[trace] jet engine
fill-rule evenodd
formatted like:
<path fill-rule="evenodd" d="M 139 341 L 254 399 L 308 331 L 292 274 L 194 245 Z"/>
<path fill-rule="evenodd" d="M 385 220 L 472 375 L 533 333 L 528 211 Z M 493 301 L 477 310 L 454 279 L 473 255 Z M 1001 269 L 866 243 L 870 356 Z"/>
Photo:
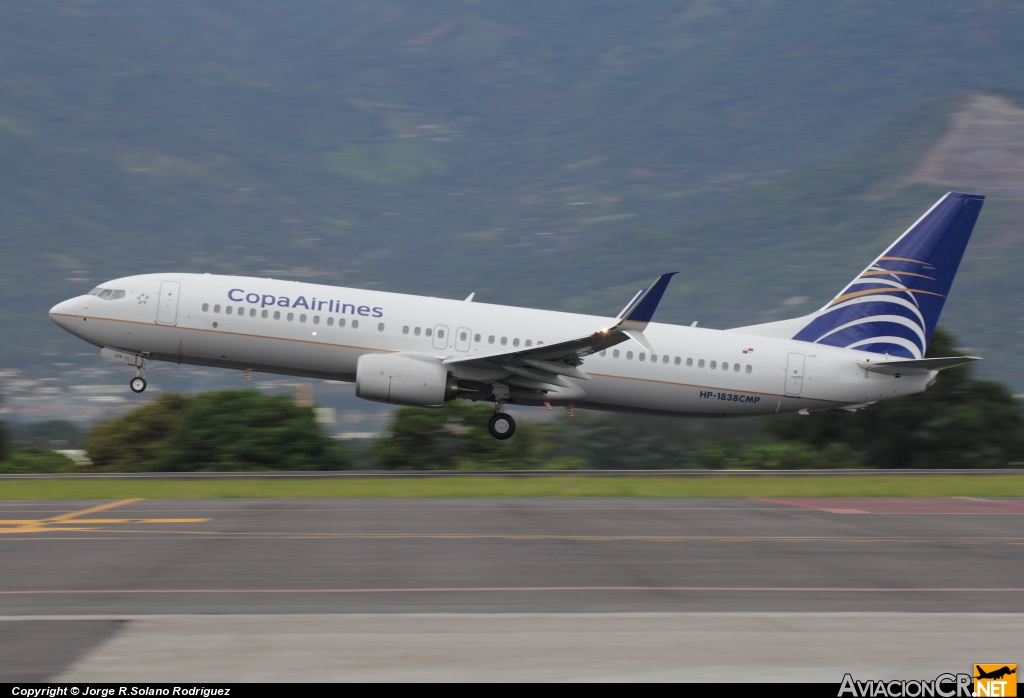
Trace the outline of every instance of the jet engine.
<path fill-rule="evenodd" d="M 358 358 L 356 374 L 356 395 L 362 399 L 393 404 L 423 407 L 443 407 L 446 401 L 453 399 L 459 390 L 454 379 L 444 366 L 428 358 L 423 359 L 397 354 L 366 354 Z"/>

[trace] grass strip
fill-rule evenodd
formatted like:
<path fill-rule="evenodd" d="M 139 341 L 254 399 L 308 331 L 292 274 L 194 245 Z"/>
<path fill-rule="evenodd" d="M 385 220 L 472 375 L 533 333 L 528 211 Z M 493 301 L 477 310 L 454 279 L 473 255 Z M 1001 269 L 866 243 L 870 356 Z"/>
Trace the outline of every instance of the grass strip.
<path fill-rule="evenodd" d="M 197 498 L 330 498 L 507 497 L 581 496 L 598 497 L 927 497 L 950 496 L 992 497 L 1024 497 L 1024 474 L 980 475 L 805 477 L 690 477 L 684 478 L 573 476 L 557 477 L 448 477 L 432 479 L 389 479 L 243 480 L 89 480 L 85 481 L 51 480 L 0 481 L 0 500 L 50 499 Z"/>

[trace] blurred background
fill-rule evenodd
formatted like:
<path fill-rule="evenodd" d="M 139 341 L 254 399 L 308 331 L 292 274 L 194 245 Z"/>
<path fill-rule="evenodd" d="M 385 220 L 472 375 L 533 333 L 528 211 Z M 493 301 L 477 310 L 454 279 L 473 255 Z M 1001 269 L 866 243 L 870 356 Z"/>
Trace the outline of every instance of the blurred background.
<path fill-rule="evenodd" d="M 627 4 L 607 2 L 293 2 L 288 3 L 10 0 L 0 23 L 0 349 L 0 469 L 160 469 L 482 467 L 997 467 L 1024 460 L 1018 393 L 1024 391 L 1024 239 L 1024 4 L 998 0 L 831 4 L 712 0 Z M 534 419 L 507 445 L 488 441 L 471 404 L 436 412 L 388 409 L 354 399 L 350 386 L 185 367 L 154 365 L 145 399 L 128 392 L 126 371 L 48 322 L 49 307 L 118 275 L 172 270 L 270 276 L 395 291 L 612 315 L 639 284 L 664 271 L 681 270 L 659 309 L 658 320 L 724 328 L 804 314 L 825 301 L 950 188 L 989 196 L 944 315 L 940 347 L 986 357 L 976 369 L 947 372 L 928 395 L 858 413 L 760 422 L 689 421 L 583 414 L 573 419 L 536 409 L 520 416 Z M 308 438 L 312 450 L 266 461 L 269 416 Z M 224 450 L 197 461 L 188 444 L 215 443 L 198 428 L 231 413 Z M 627 436 L 640 445 L 622 462 L 601 446 Z M 150 424 L 133 440 L 113 438 L 128 424 Z M 52 448 L 89 452 L 77 462 L 49 455 Z"/>

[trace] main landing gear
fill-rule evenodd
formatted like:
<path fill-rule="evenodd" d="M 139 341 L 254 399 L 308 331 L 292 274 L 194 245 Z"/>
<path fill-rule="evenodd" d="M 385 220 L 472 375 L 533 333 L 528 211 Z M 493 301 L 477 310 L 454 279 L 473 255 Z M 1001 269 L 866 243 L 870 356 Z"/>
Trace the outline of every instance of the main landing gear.
<path fill-rule="evenodd" d="M 514 419 L 508 414 L 501 412 L 496 412 L 489 421 L 488 428 L 490 435 L 496 439 L 501 440 L 505 440 L 511 437 L 515 433 L 516 425 Z"/>

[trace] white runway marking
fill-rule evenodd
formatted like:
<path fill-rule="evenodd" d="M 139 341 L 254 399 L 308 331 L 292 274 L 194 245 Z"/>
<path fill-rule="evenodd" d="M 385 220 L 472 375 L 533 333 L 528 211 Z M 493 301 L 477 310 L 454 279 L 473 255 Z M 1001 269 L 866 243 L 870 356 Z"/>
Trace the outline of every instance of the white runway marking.
<path fill-rule="evenodd" d="M 1023 614 L 779 613 L 583 613 L 579 614 L 429 614 L 116 616 L 127 621 L 125 629 L 77 662 L 55 680 L 67 682 L 172 682 L 187 677 L 190 682 L 241 681 L 588 681 L 811 681 L 838 684 L 848 671 L 857 679 L 930 679 L 944 672 L 969 672 L 974 662 L 1013 661 L 1024 656 Z"/>

